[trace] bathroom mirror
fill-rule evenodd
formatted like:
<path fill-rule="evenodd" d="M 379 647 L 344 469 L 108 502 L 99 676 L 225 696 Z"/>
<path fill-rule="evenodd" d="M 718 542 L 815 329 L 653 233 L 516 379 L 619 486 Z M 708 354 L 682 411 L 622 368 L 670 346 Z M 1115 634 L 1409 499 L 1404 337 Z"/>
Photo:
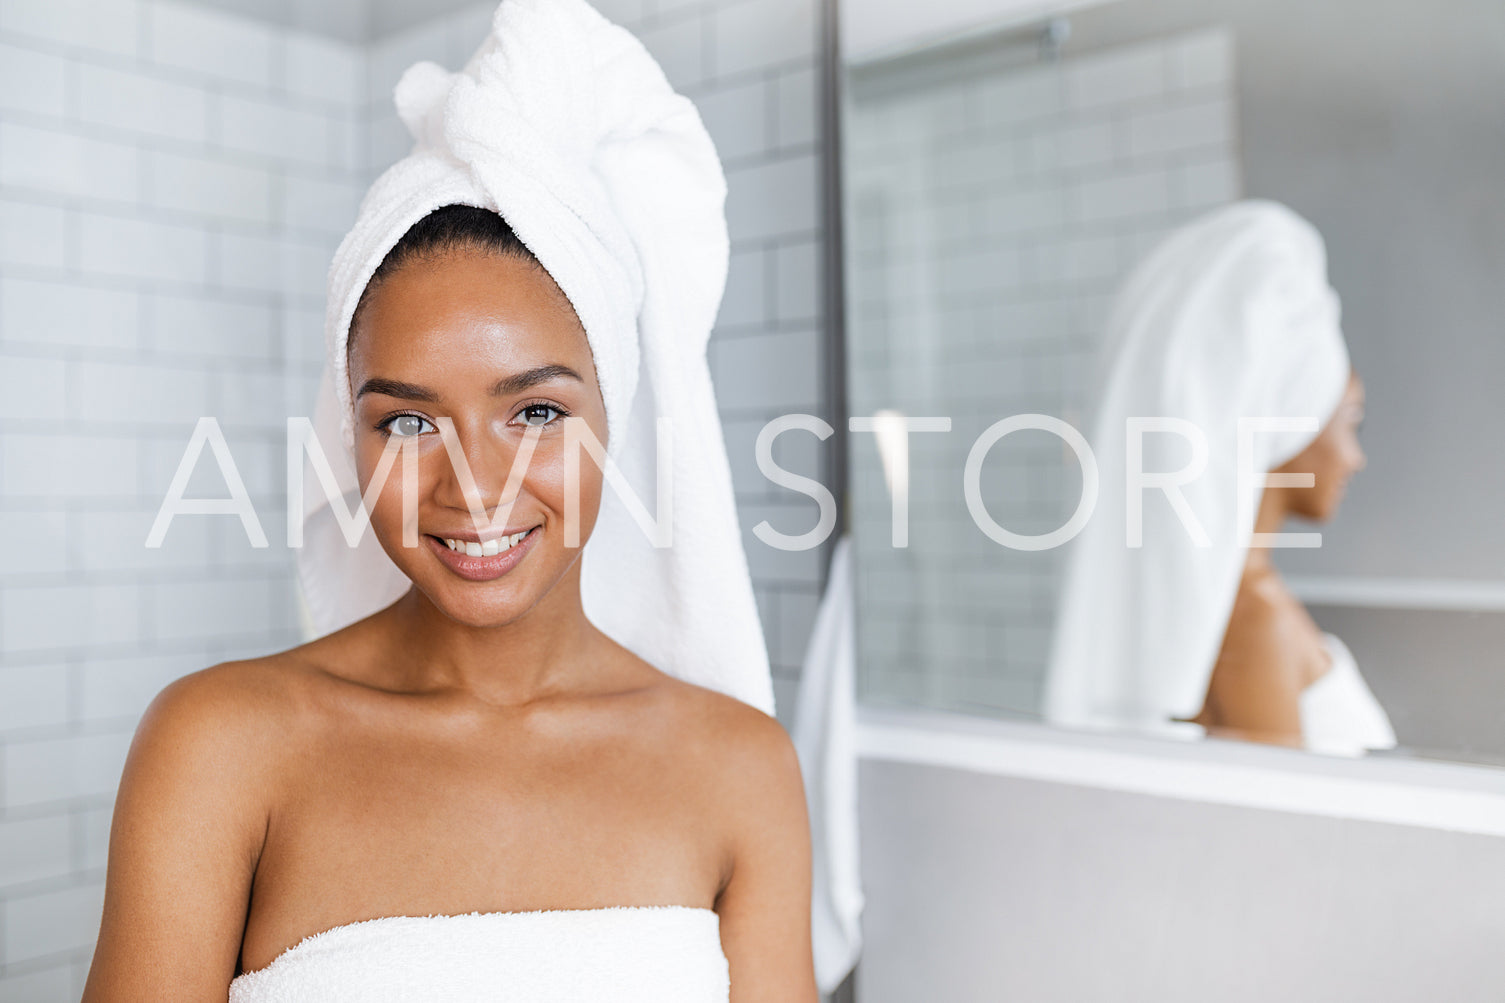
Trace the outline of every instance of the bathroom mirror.
<path fill-rule="evenodd" d="M 1505 765 L 1505 464 L 1499 447 L 1505 396 L 1505 10 L 1496 0 L 1143 0 L 915 4 L 842 0 L 840 85 L 846 395 L 854 426 L 848 450 L 857 592 L 859 702 L 869 706 L 930 708 L 993 717 L 1046 719 L 1063 575 L 1087 489 L 1122 495 L 1126 485 L 1087 469 L 1070 432 L 1092 447 L 1094 411 L 1112 363 L 1109 314 L 1127 277 L 1173 232 L 1237 200 L 1271 200 L 1307 220 L 1325 242 L 1327 278 L 1341 301 L 1341 333 L 1365 393 L 1358 439 L 1365 457 L 1336 513 L 1316 524 L 1290 520 L 1285 532 L 1320 533 L 1320 545 L 1269 549 L 1277 577 L 1296 604 L 1296 633 L 1325 642 L 1316 677 L 1337 679 L 1337 638 L 1395 735 L 1355 751 Z M 1186 737 L 1256 737 L 1168 719 L 1121 722 L 1122 727 Z M 1142 504 L 1168 506 L 1165 492 L 1148 491 Z M 1189 460 L 1161 457 L 1163 473 Z"/>

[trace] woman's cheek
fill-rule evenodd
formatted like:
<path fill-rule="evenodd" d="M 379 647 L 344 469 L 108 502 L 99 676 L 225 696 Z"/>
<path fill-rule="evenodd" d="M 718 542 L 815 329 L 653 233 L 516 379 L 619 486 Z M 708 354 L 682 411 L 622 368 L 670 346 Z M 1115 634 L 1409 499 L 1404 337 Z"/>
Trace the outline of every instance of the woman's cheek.
<path fill-rule="evenodd" d="M 401 542 L 405 515 L 416 524 L 420 505 L 425 493 L 425 478 L 432 473 L 431 466 L 434 461 L 431 450 L 424 450 L 419 442 L 413 441 L 394 447 L 390 464 L 382 479 L 371 507 L 371 524 L 380 539 Z M 357 449 L 357 483 L 361 486 L 362 498 L 368 497 L 373 479 L 378 477 L 388 439 L 363 443 Z M 411 499 L 405 504 L 405 480 L 408 476 L 414 479 Z"/>
<path fill-rule="evenodd" d="M 604 475 L 587 450 L 579 446 L 578 463 L 574 464 L 578 477 L 570 468 L 561 437 L 559 442 L 551 443 L 547 449 L 541 447 L 530 465 L 527 480 L 528 491 L 557 518 L 563 520 L 569 516 L 573 503 L 581 521 L 582 541 L 596 522 L 600 504 Z"/>

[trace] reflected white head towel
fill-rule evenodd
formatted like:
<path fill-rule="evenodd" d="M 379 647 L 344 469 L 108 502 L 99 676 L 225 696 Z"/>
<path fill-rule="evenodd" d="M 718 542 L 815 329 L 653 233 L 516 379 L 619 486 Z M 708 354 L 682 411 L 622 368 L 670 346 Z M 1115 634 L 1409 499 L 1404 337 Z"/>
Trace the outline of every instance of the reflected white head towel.
<path fill-rule="evenodd" d="M 1269 201 L 1245 201 L 1213 211 L 1172 234 L 1124 281 L 1108 321 L 1107 364 L 1092 441 L 1103 485 L 1095 513 L 1067 556 L 1044 700 L 1045 717 L 1063 725 L 1175 729 L 1169 719 L 1192 717 L 1200 710 L 1245 563 L 1265 472 L 1286 463 L 1316 437 L 1316 430 L 1256 433 L 1246 476 L 1238 476 L 1239 418 L 1308 418 L 1319 430 L 1333 415 L 1347 385 L 1351 366 L 1341 332 L 1339 299 L 1327 281 L 1325 245 L 1315 228 L 1288 208 Z M 1179 489 L 1207 537 L 1207 546 L 1196 545 L 1164 492 L 1150 487 L 1142 493 L 1143 547 L 1127 546 L 1126 419 L 1156 415 L 1188 420 L 1205 432 L 1208 452 L 1205 471 Z M 1193 459 L 1189 441 L 1173 433 L 1146 432 L 1141 469 L 1149 473 L 1182 471 Z"/>
<path fill-rule="evenodd" d="M 766 652 L 735 512 L 730 472 L 706 359 L 706 344 L 724 288 L 728 258 L 724 176 L 712 143 L 691 101 L 673 91 L 655 60 L 631 33 L 609 22 L 583 0 L 503 0 L 494 16 L 491 34 L 458 74 L 424 61 L 409 68 L 396 87 L 396 108 L 415 139 L 413 151 L 374 182 L 330 269 L 326 326 L 326 366 L 314 423 L 350 507 L 357 501 L 351 399 L 345 348 L 354 307 L 382 258 L 413 224 L 442 205 L 461 204 L 498 211 L 566 294 L 585 329 L 605 402 L 609 455 L 650 515 L 658 512 L 656 417 L 672 419 L 673 546 L 656 549 L 610 483 L 604 490 L 598 521 L 581 557 L 584 612 L 607 634 L 665 672 L 728 693 L 771 714 L 773 698 Z M 327 633 L 395 601 L 410 585 L 368 531 L 357 549 L 348 548 L 313 472 L 305 475 L 305 545 L 299 552 L 300 578 L 315 630 Z"/>

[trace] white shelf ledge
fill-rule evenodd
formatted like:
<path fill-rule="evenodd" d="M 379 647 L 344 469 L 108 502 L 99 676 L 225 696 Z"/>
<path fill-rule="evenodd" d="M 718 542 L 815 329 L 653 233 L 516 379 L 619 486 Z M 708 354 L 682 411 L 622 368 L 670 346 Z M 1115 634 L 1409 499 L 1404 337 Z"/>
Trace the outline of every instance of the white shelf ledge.
<path fill-rule="evenodd" d="M 1342 607 L 1477 612 L 1505 612 L 1505 582 L 1473 580 L 1302 576 L 1287 576 L 1286 581 L 1293 594 L 1305 603 Z"/>
<path fill-rule="evenodd" d="M 857 746 L 861 758 L 955 768 L 981 773 L 1200 802 L 1505 837 L 1505 769 L 1393 757 L 1343 759 L 1277 747 L 1215 739 L 1195 742 L 1071 731 L 1025 721 L 1004 721 L 924 710 L 899 710 L 862 706 L 858 710 Z"/>

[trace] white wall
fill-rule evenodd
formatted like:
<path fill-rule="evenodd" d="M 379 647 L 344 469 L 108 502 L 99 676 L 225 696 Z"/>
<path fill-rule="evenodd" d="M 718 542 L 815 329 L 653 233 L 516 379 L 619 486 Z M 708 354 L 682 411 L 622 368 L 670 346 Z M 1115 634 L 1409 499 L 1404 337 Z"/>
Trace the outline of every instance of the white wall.
<path fill-rule="evenodd" d="M 128 740 L 144 702 L 172 677 L 217 661 L 286 646 L 297 638 L 286 548 L 253 551 L 233 518 L 189 518 L 175 524 L 160 551 L 142 544 L 197 417 L 218 415 L 270 538 L 279 540 L 283 423 L 309 395 L 321 348 L 323 277 L 333 245 L 352 218 L 362 179 L 358 49 L 162 0 L 7 0 L 0 14 L 0 554 L 0 999 L 76 999 L 98 919 L 110 804 Z M 200 476 L 197 493 L 224 496 L 217 477 Z"/>
<path fill-rule="evenodd" d="M 403 67 L 426 57 L 456 68 L 481 40 L 495 4 L 474 5 L 361 47 L 165 0 L 7 0 L 0 4 L 0 946 L 0 1001 L 77 999 L 97 932 L 110 809 L 124 754 L 141 709 L 166 681 L 214 662 L 288 647 L 299 640 L 290 560 L 281 520 L 284 417 L 309 413 L 321 361 L 324 273 L 369 178 L 408 149 L 390 108 L 390 91 Z M 790 409 L 818 412 L 822 402 L 817 0 L 602 0 L 601 10 L 639 33 L 679 87 L 698 101 L 728 169 L 733 277 L 710 349 L 783 720 L 787 722 L 822 571 L 818 555 L 771 552 L 749 532 L 764 517 L 795 533 L 814 521 L 807 507 L 773 495 L 753 464 L 753 436 L 767 418 Z M 233 517 L 180 518 L 159 552 L 141 546 L 198 416 L 218 415 L 272 544 L 253 552 Z M 225 489 L 206 462 L 190 494 L 223 497 Z M 783 448 L 784 464 L 816 473 L 815 449 Z"/>
<path fill-rule="evenodd" d="M 1192 802 L 896 762 L 867 761 L 861 771 L 864 955 L 856 978 L 859 1003 L 1026 1001 L 1033 1003 L 1268 1003 L 1399 1003 L 1494 1000 L 1500 995 L 1499 941 L 1505 926 L 1505 840 L 1489 836 Z"/>

